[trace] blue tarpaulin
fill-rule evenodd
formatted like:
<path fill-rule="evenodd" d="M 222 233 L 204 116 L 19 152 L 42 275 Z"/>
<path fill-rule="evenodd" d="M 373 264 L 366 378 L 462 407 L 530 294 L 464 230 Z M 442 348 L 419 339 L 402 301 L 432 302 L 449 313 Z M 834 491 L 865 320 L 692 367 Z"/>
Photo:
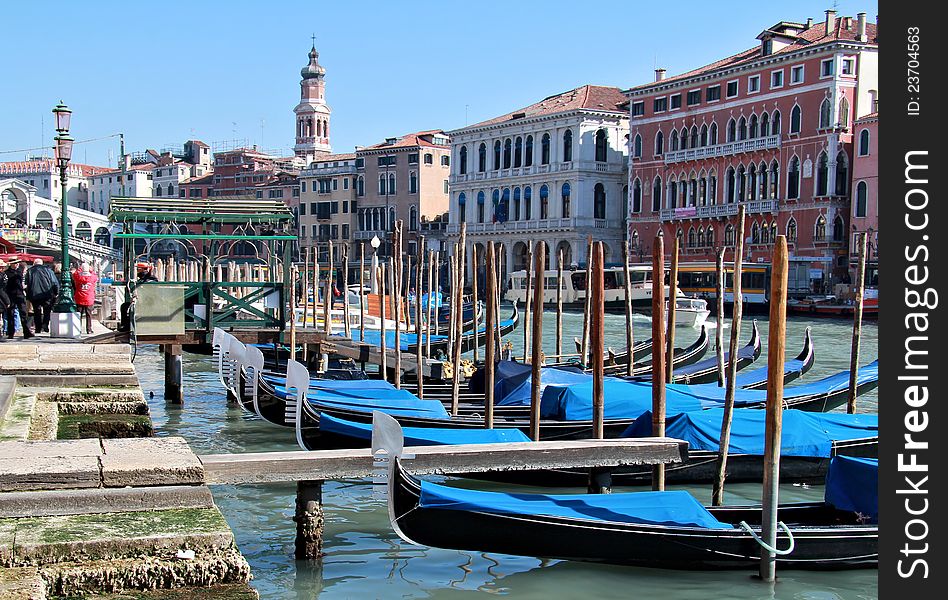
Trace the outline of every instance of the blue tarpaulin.
<path fill-rule="evenodd" d="M 449 415 L 440 401 L 434 400 L 422 400 L 407 390 L 389 389 L 375 389 L 367 388 L 357 389 L 326 386 L 308 390 L 307 400 L 317 408 L 321 406 L 370 412 L 376 410 L 399 416 L 418 416 L 448 419 Z M 282 397 L 286 395 L 286 388 L 281 385 L 274 385 L 275 394 Z"/>
<path fill-rule="evenodd" d="M 395 389 L 393 384 L 384 380 L 365 379 L 345 380 L 335 380 L 310 378 L 310 390 L 320 389 L 331 390 L 348 390 L 346 391 L 365 389 Z M 285 376 L 265 374 L 261 377 L 271 384 L 283 386 L 285 383 Z"/>
<path fill-rule="evenodd" d="M 541 515 L 584 520 L 717 529 L 732 529 L 732 526 L 718 521 L 690 493 L 683 491 L 643 492 L 607 494 L 568 494 L 558 495 L 505 493 L 464 489 L 445 486 L 422 481 L 419 507 L 426 508 L 471 511 L 499 514 Z"/>
<path fill-rule="evenodd" d="M 511 428 L 485 429 L 479 428 L 446 428 L 402 427 L 405 446 L 501 443 L 510 442 L 530 442 L 529 437 L 520 430 Z M 372 440 L 372 424 L 349 421 L 325 414 L 320 414 L 319 430 L 334 433 L 361 440 Z"/>
<path fill-rule="evenodd" d="M 381 339 L 381 331 L 376 329 L 365 329 L 364 342 L 374 346 L 379 346 Z M 400 333 L 400 346 L 403 350 L 409 346 L 416 345 L 418 337 L 415 333 Z M 334 334 L 332 337 L 362 341 L 360 338 L 360 329 L 358 327 L 352 328 L 348 338 L 343 334 Z M 395 331 L 390 329 L 386 331 L 385 343 L 387 348 L 395 349 Z M 436 335 L 432 334 L 431 339 L 432 343 L 449 339 L 444 335 Z M 509 319 L 501 322 L 499 327 L 506 328 L 514 322 Z M 478 329 L 479 335 L 483 337 L 487 329 L 483 325 Z M 473 331 L 466 331 L 463 336 L 473 336 Z M 427 333 L 423 336 L 423 342 L 427 342 Z"/>
<path fill-rule="evenodd" d="M 832 457 L 832 442 L 874 437 L 878 435 L 878 416 L 865 414 L 818 413 L 786 409 L 783 413 L 783 424 L 781 440 L 781 454 L 785 456 Z M 720 447 L 720 436 L 724 409 L 717 408 L 708 410 L 670 415 L 666 417 L 666 436 L 687 441 L 690 449 L 718 452 Z M 733 414 L 729 447 L 731 454 L 764 455 L 764 447 L 766 411 L 755 409 L 736 409 Z M 651 411 L 647 411 L 623 432 L 622 437 L 648 437 L 652 435 Z"/>
<path fill-rule="evenodd" d="M 832 459 L 826 481 L 825 496 L 825 501 L 837 509 L 856 512 L 867 516 L 874 522 L 878 521 L 878 459 L 837 456 Z"/>
<path fill-rule="evenodd" d="M 531 400 L 532 380 L 532 369 L 531 365 L 525 365 L 527 371 L 524 376 L 515 376 L 499 382 L 495 386 L 495 404 L 501 406 L 529 405 Z M 540 381 L 541 396 L 544 389 L 549 385 L 566 386 L 591 381 L 591 375 L 584 373 L 581 369 L 568 367 L 562 368 L 541 368 Z"/>
<path fill-rule="evenodd" d="M 442 307 L 443 301 L 443 296 L 440 291 L 432 296 L 432 301 L 433 307 L 438 308 Z M 422 294 L 422 308 L 427 309 L 429 302 L 429 294 Z"/>

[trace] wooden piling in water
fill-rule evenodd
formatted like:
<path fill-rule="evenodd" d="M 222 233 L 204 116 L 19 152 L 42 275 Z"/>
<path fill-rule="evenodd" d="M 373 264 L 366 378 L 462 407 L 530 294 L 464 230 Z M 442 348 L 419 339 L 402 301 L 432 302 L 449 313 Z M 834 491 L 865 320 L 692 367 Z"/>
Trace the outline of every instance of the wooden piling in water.
<path fill-rule="evenodd" d="M 530 423 L 531 439 L 538 442 L 540 433 L 540 397 L 542 358 L 542 342 L 543 292 L 543 284 L 545 276 L 545 242 L 538 241 L 533 253 L 535 277 L 539 283 L 539 292 L 534 294 L 533 313 L 533 333 L 531 353 L 531 404 Z"/>
<path fill-rule="evenodd" d="M 365 244 L 364 242 L 360 244 L 360 288 L 359 292 L 360 306 L 360 341 L 365 341 L 365 318 L 366 308 L 365 279 Z"/>
<path fill-rule="evenodd" d="M 344 244 L 342 252 L 343 274 L 343 284 L 342 289 L 343 307 L 344 331 L 346 338 L 351 339 L 350 312 L 348 300 L 348 280 L 349 274 L 348 263 L 349 259 L 348 252 L 349 248 L 348 244 Z"/>
<path fill-rule="evenodd" d="M 664 437 L 665 433 L 665 353 L 661 350 L 665 347 L 664 298 L 664 248 L 662 236 L 657 235 L 653 244 L 652 285 L 652 338 L 653 342 L 652 365 L 652 435 L 658 437 Z M 658 491 L 664 491 L 664 482 L 665 476 L 664 465 L 654 465 L 652 475 L 652 489 Z"/>
<path fill-rule="evenodd" d="M 485 264 L 485 295 L 487 300 L 485 306 L 485 406 L 484 410 L 485 420 L 485 428 L 493 429 L 494 415 L 494 392 L 496 359 L 494 341 L 495 332 L 494 325 L 497 318 L 496 309 L 493 300 L 495 281 L 495 249 L 493 241 L 488 241 Z"/>
<path fill-rule="evenodd" d="M 595 243 L 593 252 L 591 276 L 591 300 L 590 347 L 593 376 L 592 390 L 593 438 L 598 439 L 604 439 L 604 299 L 604 259 L 602 241 Z"/>
<path fill-rule="evenodd" d="M 386 287 L 386 270 L 385 263 L 380 261 L 377 270 L 379 296 L 380 300 L 380 340 L 379 344 L 381 356 L 380 363 L 381 380 L 388 381 L 387 360 L 387 348 L 386 339 L 387 335 L 386 316 L 386 306 L 387 302 Z"/>
<path fill-rule="evenodd" d="M 164 358 L 164 377 L 165 399 L 167 403 L 178 405 L 183 404 L 183 380 L 182 345 L 165 344 L 161 346 L 162 351 Z"/>
<path fill-rule="evenodd" d="M 450 255 L 448 259 L 448 285 L 450 289 L 449 318 L 447 329 L 448 344 L 447 347 L 448 356 L 446 358 L 453 361 L 455 340 L 454 335 L 455 311 L 457 307 L 454 297 L 455 298 L 457 283 L 457 276 L 456 272 L 457 268 L 457 251 L 455 248 L 455 253 Z"/>
<path fill-rule="evenodd" d="M 401 268 L 401 220 L 395 220 L 393 234 L 393 253 L 391 269 L 391 276 L 393 304 L 394 335 L 394 384 L 397 390 L 401 388 L 401 342 L 400 338 L 401 328 L 401 279 L 402 275 Z"/>
<path fill-rule="evenodd" d="M 525 275 L 526 290 L 525 297 L 525 316 L 523 326 L 523 362 L 527 363 L 529 348 L 529 337 L 531 310 L 532 306 L 531 302 L 532 296 L 532 279 L 534 263 L 533 258 L 534 256 L 532 248 L 528 247 L 526 260 Z"/>
<path fill-rule="evenodd" d="M 434 270 L 435 276 L 434 293 L 439 297 L 441 297 L 440 274 L 440 251 L 435 251 L 434 256 Z M 440 336 L 440 313 L 441 303 L 436 303 L 436 308 L 434 312 L 435 316 L 435 335 Z"/>
<path fill-rule="evenodd" d="M 473 339 L 474 343 L 473 352 L 473 361 L 476 366 L 478 359 L 478 344 L 479 340 L 478 331 L 478 289 L 477 291 L 478 278 L 477 274 L 478 270 L 478 263 L 477 244 L 472 244 L 471 254 L 472 270 L 471 268 L 472 280 L 472 304 L 474 308 L 474 322 Z"/>
<path fill-rule="evenodd" d="M 417 397 L 424 399 L 423 376 L 423 354 L 422 309 L 421 293 L 422 289 L 422 278 L 424 262 L 423 257 L 424 255 L 425 237 L 420 235 L 419 246 L 422 249 L 416 264 L 416 284 L 415 303 L 416 367 L 415 372 L 417 380 Z"/>
<path fill-rule="evenodd" d="M 583 330 L 581 345 L 581 352 L 580 361 L 583 366 L 589 365 L 588 358 L 589 325 L 591 297 L 590 291 L 591 279 L 591 257 L 593 245 L 591 234 L 587 240 L 587 246 L 584 299 Z"/>
<path fill-rule="evenodd" d="M 428 260 L 427 297 L 425 337 L 425 355 L 430 359 L 431 357 L 432 312 L 433 310 L 434 299 L 438 292 L 434 287 L 433 283 L 434 267 L 434 255 L 433 251 L 427 251 Z"/>
<path fill-rule="evenodd" d="M 627 328 L 626 335 L 627 350 L 629 358 L 626 372 L 627 376 L 632 376 L 634 372 L 634 354 L 633 352 L 634 344 L 632 294 L 631 282 L 630 263 L 631 258 L 629 241 L 625 239 L 624 248 L 624 274 L 625 284 L 624 288 L 625 296 L 625 306 L 626 324 Z"/>
<path fill-rule="evenodd" d="M 333 281 L 334 277 L 333 258 L 333 241 L 328 241 L 327 271 L 327 275 L 323 301 L 324 332 L 327 337 L 331 334 L 331 310 L 333 295 Z"/>
<path fill-rule="evenodd" d="M 558 255 L 557 281 L 556 302 L 556 316 L 555 339 L 555 351 L 558 361 L 562 354 L 562 314 L 563 308 L 562 299 L 563 277 L 563 269 L 564 251 L 560 249 Z"/>
<path fill-rule="evenodd" d="M 762 503 L 761 538 L 772 549 L 776 548 L 779 494 L 779 471 L 781 446 L 783 402 L 788 268 L 788 258 L 786 236 L 778 235 L 775 245 L 772 266 L 768 344 L 768 374 Z M 775 580 L 776 554 L 762 546 L 761 550 L 760 577 L 768 583 Z"/>
<path fill-rule="evenodd" d="M 667 347 L 666 368 L 666 382 L 673 382 L 674 360 L 675 327 L 676 313 L 678 262 L 680 249 L 677 235 L 672 243 L 671 264 L 669 275 L 669 287 L 666 343 Z"/>
<path fill-rule="evenodd" d="M 454 315 L 455 321 L 452 325 L 455 331 L 453 354 L 453 367 L 451 409 L 451 415 L 457 416 L 459 408 L 461 345 L 463 327 L 463 307 L 462 300 L 463 296 L 465 251 L 466 233 L 466 223 L 462 222 L 460 231 L 459 244 L 459 258 L 456 271 L 458 283 L 455 296 L 457 305 Z"/>
<path fill-rule="evenodd" d="M 712 505 L 719 506 L 723 504 L 723 490 L 726 477 L 726 469 L 736 383 L 737 361 L 733 358 L 737 356 L 742 316 L 742 259 L 743 251 L 745 211 L 744 205 L 739 205 L 738 210 L 738 222 L 732 282 L 733 301 L 732 312 L 732 326 L 729 349 L 729 359 L 726 369 L 726 378 L 725 401 L 723 410 L 719 452 L 712 493 Z M 779 368 L 783 373 L 783 365 Z"/>
<path fill-rule="evenodd" d="M 321 556 L 323 523 L 324 523 L 322 503 L 322 481 L 298 481 L 294 519 L 297 529 L 295 544 L 295 558 L 299 560 L 308 560 L 317 559 Z"/>
<path fill-rule="evenodd" d="M 867 235 L 864 231 L 859 236 L 859 254 L 857 274 L 856 292 L 851 350 L 850 373 L 847 406 L 847 413 L 851 414 L 855 412 L 856 404 L 858 372 L 864 299 Z"/>
<path fill-rule="evenodd" d="M 717 366 L 717 380 L 719 387 L 723 387 L 725 382 L 724 352 L 723 345 L 724 303 L 724 284 L 725 280 L 724 261 L 724 245 L 716 249 L 716 262 L 717 294 L 716 305 L 717 319 L 715 335 L 715 342 Z"/>
<path fill-rule="evenodd" d="M 302 327 L 305 329 L 308 321 L 309 307 L 309 298 L 308 294 L 309 284 L 309 268 L 311 249 L 310 247 L 306 247 L 304 255 L 304 259 L 302 271 L 302 280 L 301 285 L 303 297 Z M 306 361 L 306 348 L 304 345 L 304 364 Z"/>

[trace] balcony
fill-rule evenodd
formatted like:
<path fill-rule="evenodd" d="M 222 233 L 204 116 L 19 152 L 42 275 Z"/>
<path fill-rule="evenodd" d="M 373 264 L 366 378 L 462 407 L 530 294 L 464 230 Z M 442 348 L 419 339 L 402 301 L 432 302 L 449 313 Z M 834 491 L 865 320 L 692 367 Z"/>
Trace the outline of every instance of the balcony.
<path fill-rule="evenodd" d="M 660 211 L 660 220 L 663 222 L 667 221 L 722 217 L 737 215 L 739 203 L 716 205 L 694 207 L 686 207 L 670 209 L 664 209 Z M 768 200 L 752 201 L 741 203 L 745 208 L 745 214 L 777 213 L 779 206 L 779 200 Z"/>
<path fill-rule="evenodd" d="M 596 219 L 588 217 L 574 217 L 572 218 L 559 218 L 539 220 L 515 221 L 509 221 L 501 223 L 467 223 L 467 234 L 494 234 L 528 232 L 538 232 L 569 231 L 581 228 L 604 229 L 623 228 L 622 220 Z M 457 235 L 460 231 L 460 224 L 452 223 L 447 225 L 447 233 Z"/>
<path fill-rule="evenodd" d="M 452 174 L 449 178 L 450 184 L 496 180 L 500 180 L 508 178 L 571 171 L 578 169 L 594 172 L 612 174 L 621 174 L 625 167 L 625 163 L 609 163 L 590 161 L 572 161 L 568 162 L 558 162 L 547 164 L 534 164 L 528 167 L 517 167 L 498 170 L 490 170 L 483 172 L 469 172 L 465 174 Z"/>
<path fill-rule="evenodd" d="M 737 154 L 779 148 L 781 147 L 780 134 L 766 137 L 745 140 L 716 145 L 669 152 L 664 155 L 664 163 L 668 164 Z"/>
<path fill-rule="evenodd" d="M 380 230 L 357 230 L 353 232 L 353 239 L 360 240 L 371 240 L 373 237 L 378 236 L 380 240 L 384 240 L 390 235 L 390 231 Z"/>

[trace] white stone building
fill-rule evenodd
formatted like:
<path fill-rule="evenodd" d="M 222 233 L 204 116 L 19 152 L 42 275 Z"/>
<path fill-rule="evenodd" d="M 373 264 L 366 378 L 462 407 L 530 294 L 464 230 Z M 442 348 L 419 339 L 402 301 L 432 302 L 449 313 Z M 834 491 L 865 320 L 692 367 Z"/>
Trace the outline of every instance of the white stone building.
<path fill-rule="evenodd" d="M 517 111 L 449 132 L 451 144 L 449 243 L 457 243 L 461 222 L 467 222 L 467 258 L 474 244 L 480 253 L 491 240 L 500 245 L 504 274 L 525 268 L 527 248 L 541 240 L 546 243 L 548 268 L 556 268 L 558 251 L 563 250 L 565 267 L 586 264 L 587 236 L 603 242 L 606 262 L 621 261 L 627 191 L 626 180 L 629 121 L 625 98 L 618 88 L 587 85 L 545 99 Z"/>
<path fill-rule="evenodd" d="M 149 163 L 128 166 L 124 173 L 119 169 L 104 172 L 90 177 L 88 182 L 89 210 L 104 215 L 109 215 L 111 197 L 151 197 L 153 186 L 152 173 L 155 165 Z"/>

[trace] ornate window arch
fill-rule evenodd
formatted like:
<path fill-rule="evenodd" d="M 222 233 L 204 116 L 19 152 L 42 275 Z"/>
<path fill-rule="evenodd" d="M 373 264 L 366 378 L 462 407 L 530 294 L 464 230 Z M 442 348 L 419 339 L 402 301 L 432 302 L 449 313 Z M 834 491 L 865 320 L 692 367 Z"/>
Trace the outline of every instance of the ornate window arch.
<path fill-rule="evenodd" d="M 797 236 L 797 225 L 796 221 L 794 217 L 790 217 L 787 224 L 786 228 L 787 234 L 787 241 L 792 243 L 796 242 Z"/>
<path fill-rule="evenodd" d="M 859 217 L 867 217 L 868 199 L 868 184 L 864 181 L 859 181 L 856 187 L 856 194 L 855 211 L 854 216 Z"/>
<path fill-rule="evenodd" d="M 655 136 L 654 149 L 654 154 L 657 156 L 662 155 L 664 151 L 664 136 L 662 132 L 658 131 Z"/>
<path fill-rule="evenodd" d="M 573 135 L 571 129 L 567 129 L 563 135 L 563 162 L 572 162 L 572 143 Z"/>
<path fill-rule="evenodd" d="M 819 128 L 822 129 L 832 127 L 832 107 L 829 98 L 824 98 L 820 106 L 819 121 Z"/>
<path fill-rule="evenodd" d="M 631 209 L 632 207 L 631 213 L 640 213 L 642 209 L 642 195 L 641 182 L 639 178 L 636 178 L 633 182 L 632 186 Z"/>
<path fill-rule="evenodd" d="M 826 220 L 824 215 L 820 214 L 817 219 L 815 223 L 814 232 L 814 241 L 823 242 L 826 238 Z"/>
<path fill-rule="evenodd" d="M 787 199 L 797 199 L 800 195 L 800 162 L 799 157 L 793 155 L 790 160 L 788 166 Z"/>
<path fill-rule="evenodd" d="M 459 174 L 467 174 L 467 165 L 468 153 L 467 146 L 461 146 L 459 153 Z"/>
<path fill-rule="evenodd" d="M 796 133 L 797 134 L 801 133 L 802 121 L 802 110 L 799 105 L 795 104 L 791 110 L 790 123 L 790 128 L 789 132 L 792 134 Z"/>
<path fill-rule="evenodd" d="M 551 139 L 549 133 L 544 133 L 541 139 L 541 165 L 546 165 L 550 163 L 550 157 Z"/>
<path fill-rule="evenodd" d="M 485 172 L 487 167 L 487 149 L 486 144 L 482 142 L 478 148 L 478 172 Z"/>

